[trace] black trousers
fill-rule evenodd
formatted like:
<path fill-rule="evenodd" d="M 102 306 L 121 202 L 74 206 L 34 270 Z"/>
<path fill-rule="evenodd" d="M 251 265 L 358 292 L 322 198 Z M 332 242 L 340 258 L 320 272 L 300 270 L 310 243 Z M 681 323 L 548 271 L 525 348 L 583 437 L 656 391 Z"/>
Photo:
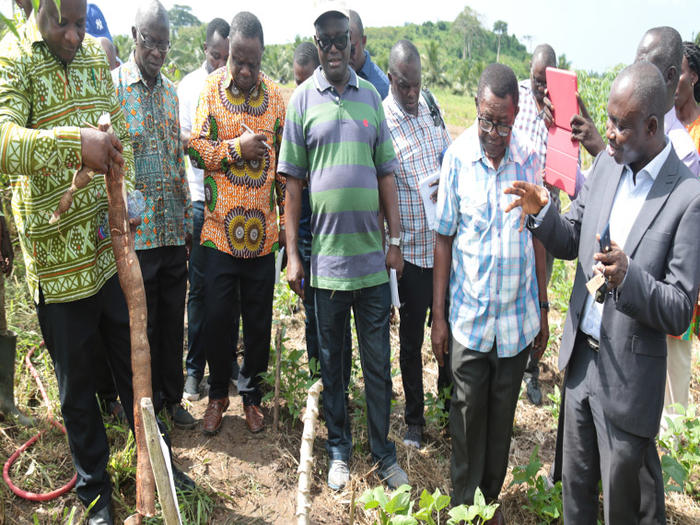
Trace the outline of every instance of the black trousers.
<path fill-rule="evenodd" d="M 506 474 L 515 412 L 523 375 L 530 349 L 530 345 L 513 357 L 499 358 L 495 344 L 489 352 L 478 352 L 467 348 L 451 337 L 450 361 L 453 384 L 453 392 L 450 411 L 450 430 L 452 443 L 451 474 L 453 489 L 453 503 L 472 505 L 475 490 L 479 486 L 487 501 L 496 500 L 499 496 Z"/>
<path fill-rule="evenodd" d="M 128 311 L 116 274 L 93 297 L 66 303 L 45 304 L 42 294 L 36 308 L 43 337 L 53 362 L 58 384 L 61 408 L 73 461 L 78 477 L 76 487 L 77 494 L 84 505 L 88 505 L 99 496 L 93 510 L 99 510 L 110 502 L 111 494 L 110 480 L 106 470 L 109 454 L 107 438 L 95 394 L 97 385 L 93 369 L 95 354 L 102 345 L 130 426 L 133 431 L 133 398 L 130 356 L 130 337 Z"/>
<path fill-rule="evenodd" d="M 185 300 L 187 280 L 186 246 L 169 246 L 137 251 L 143 277 L 148 311 L 148 335 L 151 354 L 152 380 L 155 411 L 160 411 L 164 404 L 173 405 L 180 403 L 184 386 L 183 367 L 184 321 Z"/>
<path fill-rule="evenodd" d="M 236 348 L 238 332 L 233 332 L 231 328 L 238 316 L 242 317 L 244 338 L 244 358 L 238 381 L 238 390 L 246 405 L 259 405 L 261 401 L 260 376 L 268 367 L 272 322 L 272 308 L 274 288 L 275 259 L 273 253 L 260 257 L 249 259 L 237 258 L 213 248 L 205 247 L 206 255 L 205 271 L 206 279 L 205 290 L 206 298 L 204 326 L 207 358 L 210 374 L 210 399 L 219 399 L 227 397 L 233 362 L 232 348 Z"/>
<path fill-rule="evenodd" d="M 432 306 L 432 296 L 433 288 L 432 284 L 433 272 L 432 268 L 422 268 L 404 259 L 404 268 L 402 276 L 398 284 L 400 303 L 400 325 L 399 329 L 400 349 L 400 364 L 404 393 L 406 401 L 405 410 L 405 421 L 407 425 L 425 425 L 424 412 L 424 398 L 422 356 L 421 351 L 424 339 L 424 334 L 427 312 Z M 438 369 L 438 392 L 449 386 L 450 382 L 447 367 L 443 366 Z"/>

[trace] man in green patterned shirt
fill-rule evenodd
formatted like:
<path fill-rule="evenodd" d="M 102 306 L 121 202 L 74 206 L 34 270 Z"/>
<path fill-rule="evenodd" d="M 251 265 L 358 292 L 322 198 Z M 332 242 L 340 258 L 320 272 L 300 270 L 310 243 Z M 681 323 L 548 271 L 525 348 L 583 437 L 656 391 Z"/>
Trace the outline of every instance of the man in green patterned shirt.
<path fill-rule="evenodd" d="M 39 9 L 19 30 L 19 39 L 11 33 L 0 43 L 0 172 L 9 173 L 13 192 L 12 208 L 26 267 L 26 279 L 37 310 L 41 330 L 55 368 L 63 416 L 78 477 L 76 492 L 86 506 L 96 500 L 88 523 L 112 523 L 109 508 L 111 489 L 106 469 L 109 456 L 108 443 L 95 396 L 92 364 L 98 343 L 103 345 L 132 429 L 133 425 L 128 311 L 118 282 L 107 222 L 107 205 L 104 175 L 96 175 L 86 187 L 75 192 L 72 205 L 53 225 L 48 222 L 77 169 L 84 165 L 98 173 L 106 173 L 114 163 L 124 166 L 127 189 L 133 189 L 133 156 L 123 114 L 117 102 L 104 51 L 92 37 L 85 37 L 86 0 L 62 0 L 59 14 L 53 0 L 42 0 Z M 110 113 L 116 136 L 90 128 L 103 113 Z"/>

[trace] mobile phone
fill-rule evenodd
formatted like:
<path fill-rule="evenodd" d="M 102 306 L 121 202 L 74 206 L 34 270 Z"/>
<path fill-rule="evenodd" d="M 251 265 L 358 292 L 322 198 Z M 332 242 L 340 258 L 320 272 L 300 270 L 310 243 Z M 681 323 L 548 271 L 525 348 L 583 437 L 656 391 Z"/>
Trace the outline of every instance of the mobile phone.
<path fill-rule="evenodd" d="M 603 232 L 600 236 L 600 242 L 599 240 L 600 249 L 602 253 L 608 253 L 611 249 L 610 228 L 609 223 L 605 228 Z"/>

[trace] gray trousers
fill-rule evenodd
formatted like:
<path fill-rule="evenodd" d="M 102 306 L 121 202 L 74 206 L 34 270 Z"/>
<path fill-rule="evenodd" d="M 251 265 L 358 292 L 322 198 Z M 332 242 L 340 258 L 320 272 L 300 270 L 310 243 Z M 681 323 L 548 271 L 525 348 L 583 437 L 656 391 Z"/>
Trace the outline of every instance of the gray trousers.
<path fill-rule="evenodd" d="M 507 469 L 513 422 L 521 383 L 530 350 L 530 345 L 513 358 L 498 358 L 496 345 L 487 353 L 470 350 L 451 338 L 450 361 L 453 383 L 449 423 L 452 443 L 451 472 L 454 505 L 472 504 L 475 490 L 478 486 L 488 501 L 496 500 L 501 490 Z"/>
<path fill-rule="evenodd" d="M 602 480 L 605 523 L 617 525 L 635 525 L 641 523 L 664 523 L 664 521 L 642 521 L 639 508 L 642 500 L 652 499 L 656 501 L 659 496 L 653 478 L 661 477 L 661 467 L 654 439 L 634 435 L 618 427 L 604 412 L 597 394 L 600 389 L 597 366 L 598 353 L 589 346 L 583 336 L 579 335 L 568 368 L 565 384 L 562 481 L 564 521 L 567 525 L 596 525 L 598 516 L 598 481 Z M 640 470 L 644 464 L 653 473 L 648 480 L 640 479 Z M 664 513 L 661 509 L 657 509 L 659 516 Z"/>

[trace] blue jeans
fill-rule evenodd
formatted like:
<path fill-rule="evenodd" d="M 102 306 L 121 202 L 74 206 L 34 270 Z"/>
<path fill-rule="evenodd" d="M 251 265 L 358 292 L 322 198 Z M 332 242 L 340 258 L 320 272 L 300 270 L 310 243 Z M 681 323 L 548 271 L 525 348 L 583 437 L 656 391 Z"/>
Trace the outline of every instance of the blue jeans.
<path fill-rule="evenodd" d="M 374 460 L 384 469 L 396 463 L 395 446 L 388 438 L 392 391 L 390 359 L 389 317 L 391 303 L 389 283 L 353 291 L 338 291 L 315 289 L 316 318 L 320 344 L 321 373 L 323 382 L 323 407 L 328 434 L 327 449 L 331 459 L 348 460 L 352 447 L 350 420 L 344 394 L 343 374 L 346 361 L 350 361 L 350 353 L 344 344 L 351 307 L 354 313 L 366 394 L 369 445 Z"/>
<path fill-rule="evenodd" d="M 200 246 L 200 236 L 204 218 L 204 201 L 192 201 L 193 213 L 193 224 L 192 247 L 189 260 L 189 295 L 187 305 L 188 327 L 188 349 L 186 361 L 187 375 L 195 377 L 199 380 L 203 377 L 206 360 L 204 345 L 204 335 L 202 331 L 205 305 L 204 300 L 204 248 Z"/>
<path fill-rule="evenodd" d="M 316 323 L 316 318 L 314 300 L 314 289 L 310 285 L 311 279 L 310 274 L 311 247 L 312 241 L 311 237 L 300 237 L 297 244 L 305 275 L 304 286 L 305 332 L 308 360 L 315 358 L 320 366 L 319 349 L 320 346 Z M 348 353 L 348 358 L 344 363 L 344 390 L 347 390 L 350 380 L 352 360 L 351 358 L 352 344 L 350 322 L 350 316 L 348 316 L 346 325 L 345 336 L 345 348 L 350 349 Z"/>

